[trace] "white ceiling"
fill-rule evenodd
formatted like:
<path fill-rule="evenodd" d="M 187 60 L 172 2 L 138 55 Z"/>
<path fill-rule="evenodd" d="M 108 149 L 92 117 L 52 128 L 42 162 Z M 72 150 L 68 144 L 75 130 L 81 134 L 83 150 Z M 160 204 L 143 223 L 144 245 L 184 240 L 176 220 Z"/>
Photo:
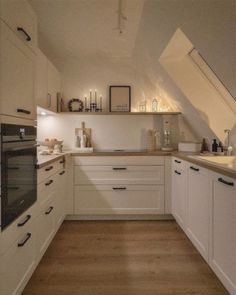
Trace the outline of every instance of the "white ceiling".
<path fill-rule="evenodd" d="M 49 53 L 59 58 L 66 58 L 70 57 L 75 58 L 83 56 L 104 55 L 111 57 L 131 57 L 134 48 L 142 13 L 143 7 L 145 0 L 122 0 L 122 9 L 124 14 L 127 18 L 124 29 L 122 34 L 119 34 L 118 25 L 118 12 L 119 0 L 29 0 L 38 17 L 39 31 L 39 46 L 44 47 L 46 43 L 47 48 L 43 48 Z"/>

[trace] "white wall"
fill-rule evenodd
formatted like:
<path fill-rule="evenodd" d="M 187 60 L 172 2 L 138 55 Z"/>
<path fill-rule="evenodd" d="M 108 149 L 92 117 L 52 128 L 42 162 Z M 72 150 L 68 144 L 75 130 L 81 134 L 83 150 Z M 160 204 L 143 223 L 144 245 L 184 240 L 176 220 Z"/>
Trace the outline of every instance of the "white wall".
<path fill-rule="evenodd" d="M 38 116 L 38 140 L 42 141 L 46 138 L 62 140 L 64 141 L 64 147 L 67 149 L 74 149 L 74 140 L 75 128 L 81 127 L 81 122 L 84 121 L 87 128 L 92 128 L 92 139 L 94 148 L 99 149 L 147 149 L 147 130 L 150 129 L 157 128 L 160 134 L 159 142 L 163 144 L 163 122 L 168 121 L 171 127 L 172 133 L 172 141 L 175 147 L 180 137 L 185 135 L 188 138 L 194 139 L 190 129 L 178 126 L 184 126 L 181 122 L 183 118 L 176 116 L 167 116 L 163 118 L 162 116 L 156 116 L 134 115 L 130 116 L 110 115 L 87 115 L 65 114 L 56 114 L 58 115 Z"/>
<path fill-rule="evenodd" d="M 65 100 L 75 97 L 82 97 L 91 88 L 96 88 L 107 100 L 108 96 L 108 85 L 113 84 L 127 84 L 132 86 L 132 94 L 133 110 L 137 109 L 139 102 L 145 98 L 149 101 L 148 106 L 150 107 L 152 98 L 156 97 L 183 112 L 186 122 L 190 124 L 192 128 L 199 138 L 206 137 L 210 140 L 216 136 L 203 120 L 198 112 L 176 86 L 158 62 L 158 58 L 178 26 L 185 32 L 199 51 L 222 80 L 236 98 L 236 82 L 235 76 L 236 58 L 235 29 L 235 0 L 146 0 L 133 54 L 130 58 L 119 57 L 111 58 L 98 52 L 93 55 L 81 56 L 77 58 L 58 59 L 53 55 L 49 57 L 58 65 L 63 77 L 63 92 Z M 232 142 L 236 147 L 236 129 L 232 137 Z"/>

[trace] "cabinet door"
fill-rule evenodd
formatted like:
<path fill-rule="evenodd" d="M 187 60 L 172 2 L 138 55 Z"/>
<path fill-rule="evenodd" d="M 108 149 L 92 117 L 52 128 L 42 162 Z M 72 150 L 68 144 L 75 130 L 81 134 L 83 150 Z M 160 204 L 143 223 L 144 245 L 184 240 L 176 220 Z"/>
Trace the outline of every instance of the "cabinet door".
<path fill-rule="evenodd" d="M 60 75 L 58 71 L 50 61 L 48 61 L 48 93 L 49 105 L 49 109 L 54 112 L 57 112 L 57 95 L 61 90 L 61 84 Z"/>
<path fill-rule="evenodd" d="M 56 206 L 56 227 L 59 228 L 64 219 L 65 215 L 66 207 L 66 203 L 65 201 L 67 196 L 66 195 L 66 181 L 67 177 L 66 170 L 60 170 L 62 171 L 58 172 L 56 184 L 56 192 L 57 190 L 55 202 Z"/>
<path fill-rule="evenodd" d="M 34 119 L 36 113 L 34 95 L 35 67 L 35 56 L 31 50 L 19 39 L 16 36 L 2 21 L 1 23 L 1 45 L 0 62 L 1 66 L 0 73 L 0 89 L 1 111 L 2 114 L 31 119 Z"/>
<path fill-rule="evenodd" d="M 28 46 L 35 51 L 37 44 L 37 19 L 35 14 L 33 10 L 29 4 L 26 0 L 1 0 L 0 3 L 1 7 L 0 8 L 1 13 L 1 17 L 4 21 L 11 29 L 17 36 L 19 38 Z"/>
<path fill-rule="evenodd" d="M 187 208 L 187 234 L 196 247 L 205 259 L 208 260 L 209 238 L 209 213 L 210 191 L 210 182 L 208 170 L 195 165 L 189 164 L 188 167 L 188 185 Z"/>
<path fill-rule="evenodd" d="M 35 228 L 32 224 L 23 232 L 8 250 L 1 258 L 1 265 L 0 263 L 1 275 L 0 294 L 2 295 L 17 294 L 21 294 L 22 291 L 33 272 L 36 266 L 35 248 L 36 238 L 35 232 Z"/>
<path fill-rule="evenodd" d="M 36 104 L 41 107 L 47 109 L 50 107 L 50 99 L 48 95 L 48 81 L 47 77 L 48 61 L 46 56 L 38 49 L 37 52 L 37 56 L 36 61 L 37 59 L 36 66 L 36 87 L 35 85 L 36 91 Z"/>
<path fill-rule="evenodd" d="M 54 235 L 55 231 L 55 200 L 54 202 L 55 195 L 53 195 L 53 196 L 45 205 L 39 216 L 38 216 L 36 220 L 37 236 L 37 249 L 36 251 L 39 259 L 42 257 L 50 243 Z"/>
<path fill-rule="evenodd" d="M 186 171 L 173 167 L 172 174 L 172 213 L 176 220 L 179 225 L 185 230 L 186 222 L 186 206 L 187 186 L 187 180 Z"/>
<path fill-rule="evenodd" d="M 231 179 L 217 174 L 213 181 L 213 192 L 211 208 L 212 208 L 211 214 L 212 214 L 211 218 L 212 222 L 211 227 L 211 241 L 210 264 L 225 286 L 231 294 L 236 294 L 236 228 L 235 230 L 236 222 L 236 180 Z"/>

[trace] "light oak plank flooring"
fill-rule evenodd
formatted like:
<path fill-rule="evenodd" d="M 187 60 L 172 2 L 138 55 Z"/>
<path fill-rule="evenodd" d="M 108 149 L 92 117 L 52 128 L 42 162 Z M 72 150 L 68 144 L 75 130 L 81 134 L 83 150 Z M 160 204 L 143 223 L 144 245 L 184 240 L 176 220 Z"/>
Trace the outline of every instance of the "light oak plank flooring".
<path fill-rule="evenodd" d="M 206 263 L 179 227 L 174 221 L 65 221 L 61 227 L 40 263 L 24 291 L 23 295 L 66 295 L 171 295 L 188 295 L 192 294 L 211 295 L 229 294 L 227 292 Z"/>

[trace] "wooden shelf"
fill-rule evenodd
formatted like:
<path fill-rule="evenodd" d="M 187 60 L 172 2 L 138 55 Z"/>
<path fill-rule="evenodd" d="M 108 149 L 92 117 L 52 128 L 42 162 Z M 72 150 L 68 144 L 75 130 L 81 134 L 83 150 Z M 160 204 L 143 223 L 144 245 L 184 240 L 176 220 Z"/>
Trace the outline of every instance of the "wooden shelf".
<path fill-rule="evenodd" d="M 62 112 L 59 114 L 68 114 L 85 115 L 178 115 L 182 113 L 180 112 Z"/>

